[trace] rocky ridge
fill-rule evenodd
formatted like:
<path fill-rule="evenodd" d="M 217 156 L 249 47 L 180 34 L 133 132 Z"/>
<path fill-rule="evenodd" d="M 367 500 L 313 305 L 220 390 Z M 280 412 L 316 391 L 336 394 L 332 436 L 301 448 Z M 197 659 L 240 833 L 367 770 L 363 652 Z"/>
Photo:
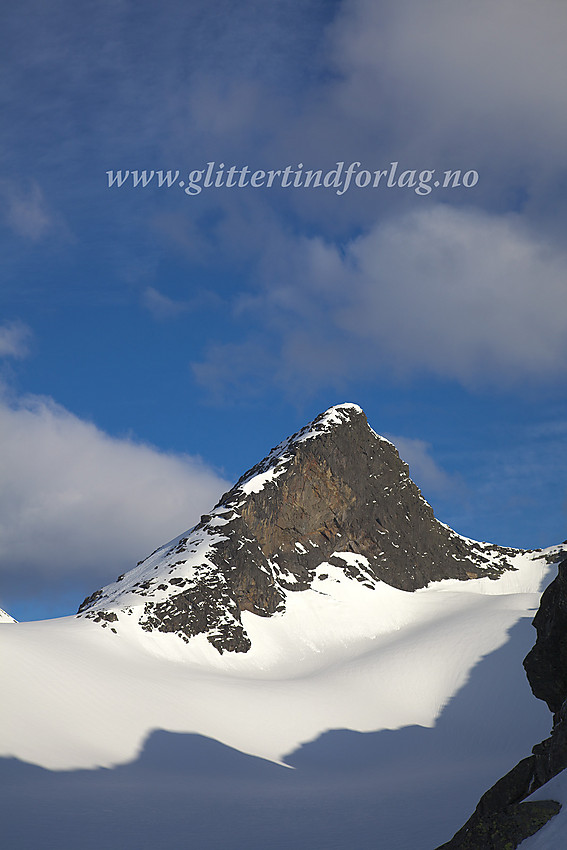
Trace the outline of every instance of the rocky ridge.
<path fill-rule="evenodd" d="M 470 541 L 439 522 L 409 475 L 409 471 L 393 444 L 373 432 L 358 405 L 344 404 L 331 408 L 270 451 L 267 457 L 243 475 L 195 527 L 149 556 L 126 574 L 86 599 L 77 613 L 117 632 L 125 618 L 136 620 L 144 631 L 172 632 L 184 641 L 202 633 L 219 652 L 247 652 L 251 644 L 241 620 L 242 611 L 268 618 L 284 611 L 288 595 L 309 589 L 315 576 L 325 579 L 325 565 L 339 566 L 349 578 L 373 589 L 379 581 L 409 592 L 443 579 L 498 578 L 504 570 L 513 569 L 510 560 L 517 550 Z"/>
<path fill-rule="evenodd" d="M 436 850 L 514 850 L 527 838 L 543 827 L 548 820 L 560 811 L 561 805 L 553 800 L 528 801 L 528 797 L 567 767 L 567 558 L 564 558 L 566 543 L 557 548 L 556 557 L 563 555 L 558 567 L 558 575 L 543 593 L 538 611 L 532 623 L 538 632 L 536 643 L 524 660 L 524 667 L 534 696 L 545 701 L 553 715 L 553 724 L 550 736 L 533 747 L 531 755 L 523 759 L 483 795 L 474 813 L 452 839 Z"/>

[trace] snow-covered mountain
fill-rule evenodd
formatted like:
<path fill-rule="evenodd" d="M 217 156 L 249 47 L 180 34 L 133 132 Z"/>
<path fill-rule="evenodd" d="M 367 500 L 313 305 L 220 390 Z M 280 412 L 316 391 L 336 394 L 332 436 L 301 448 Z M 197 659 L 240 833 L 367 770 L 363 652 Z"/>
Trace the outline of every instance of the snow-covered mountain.
<path fill-rule="evenodd" d="M 79 609 L 81 615 L 118 631 L 130 619 L 146 631 L 172 632 L 185 641 L 200 633 L 219 651 L 248 652 L 252 644 L 241 620 L 244 611 L 266 618 L 287 611 L 291 597 L 316 585 L 322 591 L 330 571 L 374 590 L 381 583 L 410 592 L 442 579 L 470 580 L 485 576 L 496 579 L 511 567 L 516 551 L 464 539 L 436 520 L 432 510 L 410 478 L 407 465 L 400 460 L 396 447 L 370 429 L 363 411 L 356 405 L 344 403 L 325 412 L 307 426 L 272 450 L 266 458 L 245 474 L 196 527 L 155 552 L 126 575 L 89 597 Z"/>
<path fill-rule="evenodd" d="M 52 621 L 1 624 L 0 680 L 4 685 L 0 714 L 0 754 L 56 771 L 119 765 L 137 758 L 151 730 L 197 733 L 246 753 L 279 763 L 329 730 L 369 731 L 436 728 L 474 674 L 475 689 L 468 688 L 462 736 L 467 742 L 472 722 L 483 719 L 470 746 L 471 768 L 463 773 L 461 742 L 452 730 L 438 752 L 443 764 L 430 765 L 427 784 L 450 781 L 455 797 L 436 833 L 440 841 L 455 832 L 458 794 L 462 811 L 473 808 L 480 792 L 526 753 L 517 740 L 538 741 L 548 732 L 544 705 L 535 705 L 520 663 L 533 642 L 529 623 L 565 546 L 527 552 L 469 541 L 437 520 L 392 444 L 373 432 L 359 406 L 347 404 L 331 408 L 277 447 L 243 477 L 195 527 L 164 546 L 82 604 L 77 615 Z M 509 686 L 509 672 L 495 662 L 506 646 L 519 665 Z M 508 721 L 511 710 L 517 715 L 513 729 Z M 389 842 L 388 849 L 414 845 Z"/>

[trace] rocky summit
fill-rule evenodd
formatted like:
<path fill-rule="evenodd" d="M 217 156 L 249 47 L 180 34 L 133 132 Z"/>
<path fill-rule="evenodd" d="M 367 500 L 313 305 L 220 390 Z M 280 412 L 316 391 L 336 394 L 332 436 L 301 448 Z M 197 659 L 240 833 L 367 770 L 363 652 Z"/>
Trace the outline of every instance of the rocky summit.
<path fill-rule="evenodd" d="M 466 580 L 486 576 L 496 578 L 511 567 L 509 559 L 516 550 L 475 542 L 460 536 L 439 521 L 411 478 L 394 445 L 372 431 L 362 410 L 354 403 L 334 406 L 275 448 L 235 484 L 193 529 L 161 548 L 116 581 L 91 595 L 81 605 L 78 613 L 118 632 L 125 620 L 135 620 L 144 631 L 172 632 L 185 641 L 202 633 L 219 652 L 247 652 L 251 645 L 240 615 L 246 611 L 265 618 L 284 612 L 289 595 L 307 590 L 315 579 L 324 580 L 328 566 L 340 567 L 347 577 L 374 589 L 379 581 L 410 592 L 442 579 Z"/>

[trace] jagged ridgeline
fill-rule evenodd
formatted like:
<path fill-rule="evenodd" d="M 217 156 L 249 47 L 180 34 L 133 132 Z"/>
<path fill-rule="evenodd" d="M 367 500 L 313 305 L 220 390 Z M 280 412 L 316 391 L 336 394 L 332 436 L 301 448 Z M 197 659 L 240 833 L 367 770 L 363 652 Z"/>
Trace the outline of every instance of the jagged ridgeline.
<path fill-rule="evenodd" d="M 408 467 L 400 458 L 394 445 L 374 432 L 358 405 L 346 404 L 333 407 L 272 450 L 267 457 L 242 476 L 236 484 L 193 529 L 155 552 L 131 571 L 83 601 L 78 613 L 117 631 L 125 618 L 134 619 L 144 631 L 173 632 L 185 641 L 202 632 L 219 651 L 246 652 L 252 645 L 241 620 L 244 610 L 267 618 L 285 610 L 288 595 L 308 590 L 315 578 L 325 579 L 325 565 L 339 566 L 348 578 L 374 588 L 379 581 L 408 592 L 445 578 L 464 580 L 487 576 L 495 578 L 511 566 L 508 559 L 516 550 L 477 543 L 460 536 L 439 521 L 410 478 Z"/>

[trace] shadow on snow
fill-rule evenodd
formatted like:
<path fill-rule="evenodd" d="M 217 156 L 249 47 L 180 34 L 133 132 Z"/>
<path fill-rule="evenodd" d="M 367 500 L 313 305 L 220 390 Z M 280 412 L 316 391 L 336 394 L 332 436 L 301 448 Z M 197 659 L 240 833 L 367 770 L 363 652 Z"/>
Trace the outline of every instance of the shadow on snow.
<path fill-rule="evenodd" d="M 228 850 L 289 850 L 291 846 L 311 850 L 430 850 L 449 838 L 466 820 L 481 794 L 549 731 L 551 717 L 544 703 L 526 697 L 530 690 L 520 662 L 533 644 L 535 635 L 528 618 L 513 626 L 506 644 L 477 663 L 464 687 L 448 703 L 434 728 L 412 727 L 366 734 L 342 730 L 329 732 L 287 757 L 294 771 L 235 751 L 203 736 L 155 732 L 149 738 L 138 761 L 109 770 L 52 772 L 11 759 L 0 760 L 1 801 L 0 806 L 2 843 L 13 850 L 96 850 Z"/>

